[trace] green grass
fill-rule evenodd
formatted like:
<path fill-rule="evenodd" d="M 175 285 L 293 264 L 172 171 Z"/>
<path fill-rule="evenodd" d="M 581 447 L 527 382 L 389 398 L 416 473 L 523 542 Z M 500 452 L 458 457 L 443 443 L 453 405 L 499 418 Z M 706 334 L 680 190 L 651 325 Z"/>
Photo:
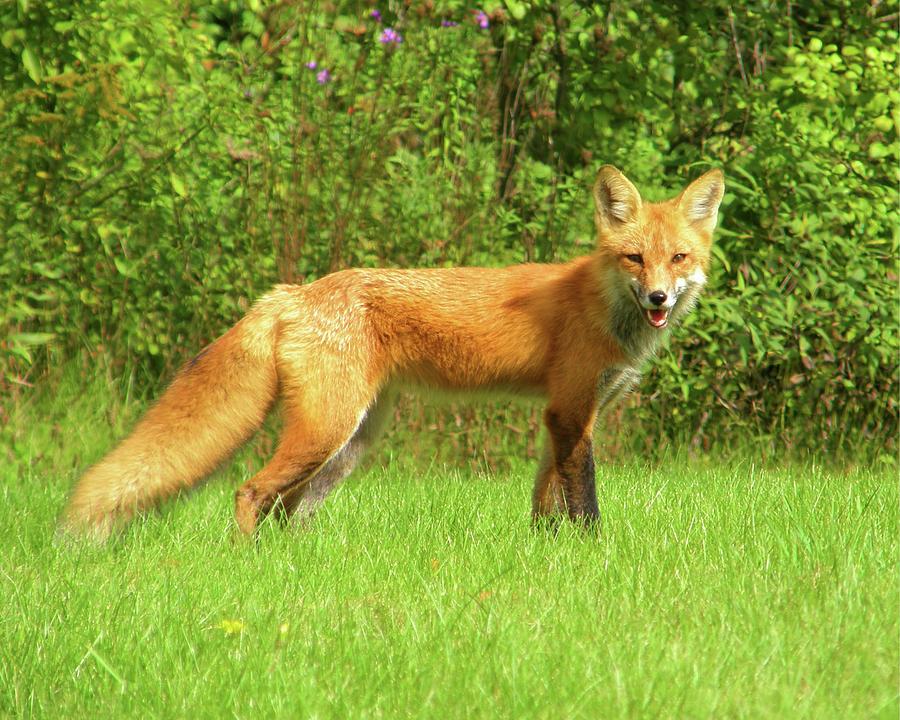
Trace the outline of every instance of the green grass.
<path fill-rule="evenodd" d="M 69 400 L 61 423 L 40 423 L 35 408 L 14 417 L 22 430 L 0 470 L 0 716 L 42 717 L 595 718 L 635 717 L 896 718 L 898 713 L 898 491 L 893 471 L 831 471 L 809 464 L 769 470 L 745 463 L 671 461 L 598 468 L 604 531 L 599 541 L 565 525 L 556 536 L 529 528 L 530 462 L 499 478 L 439 469 L 415 470 L 399 462 L 355 477 L 335 494 L 308 528 L 264 525 L 256 543 L 236 542 L 231 514 L 233 488 L 248 475 L 247 460 L 237 462 L 200 491 L 133 525 L 122 540 L 101 548 L 54 544 L 54 523 L 76 468 L 108 446 L 111 430 L 91 394 Z"/>

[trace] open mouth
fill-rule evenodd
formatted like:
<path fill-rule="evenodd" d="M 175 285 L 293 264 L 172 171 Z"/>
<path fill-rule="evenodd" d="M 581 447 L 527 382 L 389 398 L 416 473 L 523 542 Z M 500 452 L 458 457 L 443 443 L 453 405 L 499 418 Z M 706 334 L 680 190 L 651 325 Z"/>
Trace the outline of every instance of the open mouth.
<path fill-rule="evenodd" d="M 648 309 L 644 307 L 636 290 L 632 289 L 635 299 L 645 318 L 651 326 L 658 329 L 662 329 L 666 327 L 668 323 L 668 317 L 672 308 L 658 308 Z"/>
<path fill-rule="evenodd" d="M 644 312 L 645 317 L 651 326 L 660 329 L 665 328 L 668 323 L 669 309 L 645 309 Z"/>

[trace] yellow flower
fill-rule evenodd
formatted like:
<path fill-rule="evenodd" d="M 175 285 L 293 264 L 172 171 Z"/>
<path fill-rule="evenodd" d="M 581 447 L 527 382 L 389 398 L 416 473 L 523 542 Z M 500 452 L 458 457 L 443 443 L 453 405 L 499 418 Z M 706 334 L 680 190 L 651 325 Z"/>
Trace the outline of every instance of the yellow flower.
<path fill-rule="evenodd" d="M 244 628 L 244 624 L 242 620 L 238 619 L 224 619 L 216 626 L 222 630 L 228 635 L 240 634 Z"/>

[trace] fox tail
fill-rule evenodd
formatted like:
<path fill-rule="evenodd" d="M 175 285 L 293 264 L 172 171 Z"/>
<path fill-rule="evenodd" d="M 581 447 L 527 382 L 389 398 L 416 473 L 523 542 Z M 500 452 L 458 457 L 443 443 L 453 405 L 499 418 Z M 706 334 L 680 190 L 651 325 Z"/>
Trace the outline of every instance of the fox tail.
<path fill-rule="evenodd" d="M 122 442 L 85 473 L 73 490 L 61 520 L 61 530 L 65 533 L 102 540 L 125 525 L 136 513 L 154 506 L 169 496 L 198 484 L 246 440 L 262 424 L 276 396 L 278 383 L 275 356 L 276 315 L 264 298 L 239 322 L 185 365 L 163 395 Z"/>

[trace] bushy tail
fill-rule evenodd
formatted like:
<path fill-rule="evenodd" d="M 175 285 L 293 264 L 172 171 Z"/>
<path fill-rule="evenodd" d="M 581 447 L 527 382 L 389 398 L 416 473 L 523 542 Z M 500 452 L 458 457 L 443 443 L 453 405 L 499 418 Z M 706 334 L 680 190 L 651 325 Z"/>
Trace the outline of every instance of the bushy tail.
<path fill-rule="evenodd" d="M 262 301 L 242 320 L 183 367 L 164 394 L 139 422 L 130 435 L 98 463 L 89 469 L 75 486 L 61 522 L 62 531 L 103 540 L 129 521 L 136 512 L 149 508 L 177 492 L 198 484 L 247 439 L 262 423 L 278 391 L 274 349 L 276 322 Z"/>

